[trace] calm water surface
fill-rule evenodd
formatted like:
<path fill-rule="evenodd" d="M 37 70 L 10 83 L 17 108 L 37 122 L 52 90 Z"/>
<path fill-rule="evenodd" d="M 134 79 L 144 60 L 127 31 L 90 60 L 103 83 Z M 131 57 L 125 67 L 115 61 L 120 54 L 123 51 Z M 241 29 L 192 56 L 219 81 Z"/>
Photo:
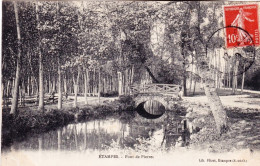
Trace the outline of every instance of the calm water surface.
<path fill-rule="evenodd" d="M 30 136 L 25 140 L 21 142 L 15 141 L 10 148 L 17 150 L 49 150 L 54 151 L 59 150 L 77 151 L 96 150 L 103 151 L 101 150 L 119 149 L 148 150 L 153 147 L 166 149 L 175 146 L 184 146 L 185 139 L 180 131 L 182 126 L 180 119 L 170 125 L 167 121 L 167 119 L 161 122 L 153 122 L 153 120 L 143 122 L 137 121 L 134 119 L 130 122 L 122 121 L 117 118 L 108 117 L 104 119 L 94 120 L 72 124 L 66 126 L 49 132 Z"/>

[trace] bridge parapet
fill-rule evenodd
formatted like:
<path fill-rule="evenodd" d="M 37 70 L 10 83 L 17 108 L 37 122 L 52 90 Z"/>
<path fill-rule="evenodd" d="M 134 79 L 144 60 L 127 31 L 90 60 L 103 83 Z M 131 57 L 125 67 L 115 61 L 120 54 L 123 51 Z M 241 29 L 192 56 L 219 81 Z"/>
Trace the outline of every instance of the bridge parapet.
<path fill-rule="evenodd" d="M 135 96 L 134 97 L 135 104 L 137 107 L 140 103 L 145 102 L 149 100 L 154 100 L 159 102 L 164 105 L 166 109 L 171 109 L 174 104 L 178 99 L 178 95 L 180 91 L 180 85 L 168 84 L 145 84 L 141 85 L 132 85 L 130 88 L 131 95 Z"/>
<path fill-rule="evenodd" d="M 143 84 L 141 85 L 133 85 L 130 87 L 130 91 L 132 95 L 139 94 L 162 94 L 164 96 L 173 96 L 177 97 L 180 90 L 180 85 L 168 84 Z"/>

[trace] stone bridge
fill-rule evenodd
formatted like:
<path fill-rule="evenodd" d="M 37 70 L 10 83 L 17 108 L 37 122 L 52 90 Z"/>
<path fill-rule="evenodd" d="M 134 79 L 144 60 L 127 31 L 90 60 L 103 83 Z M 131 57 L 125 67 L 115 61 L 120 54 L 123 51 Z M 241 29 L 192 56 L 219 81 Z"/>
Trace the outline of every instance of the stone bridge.
<path fill-rule="evenodd" d="M 135 102 L 136 110 L 141 116 L 141 114 L 151 119 L 156 119 L 156 118 L 161 116 L 162 114 L 157 115 L 151 114 L 147 111 L 145 110 L 144 105 L 147 101 L 156 101 L 160 103 L 164 106 L 165 110 L 170 110 L 174 105 L 178 99 L 178 94 L 180 91 L 180 87 L 179 85 L 167 84 L 146 84 L 144 85 L 137 85 L 131 86 L 130 90 L 131 94 L 133 97 Z"/>

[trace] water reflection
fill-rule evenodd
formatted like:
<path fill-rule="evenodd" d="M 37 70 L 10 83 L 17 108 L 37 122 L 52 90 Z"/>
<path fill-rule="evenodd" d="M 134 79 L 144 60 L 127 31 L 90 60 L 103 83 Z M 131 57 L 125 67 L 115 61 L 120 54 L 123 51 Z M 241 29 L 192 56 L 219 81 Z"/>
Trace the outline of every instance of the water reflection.
<path fill-rule="evenodd" d="M 153 149 L 168 149 L 177 146 L 183 146 L 187 145 L 187 141 L 183 127 L 179 118 L 175 123 L 168 123 L 167 119 L 161 123 L 157 123 L 143 124 L 139 122 L 134 121 L 126 123 L 114 118 L 107 118 L 109 119 L 97 120 L 92 120 L 92 121 L 74 124 L 70 124 L 62 128 L 39 135 L 35 135 L 23 142 L 15 142 L 11 147 L 18 150 L 21 149 L 26 150 L 26 149 L 43 151 L 44 150 L 56 150 L 61 151 L 65 150 L 74 151 L 98 150 L 121 149 L 129 149 L 140 150 L 145 151 Z"/>
<path fill-rule="evenodd" d="M 165 107 L 159 102 L 155 100 L 150 100 L 146 101 L 144 105 L 144 109 L 149 113 L 155 115 L 160 115 L 164 113 L 165 111 Z"/>

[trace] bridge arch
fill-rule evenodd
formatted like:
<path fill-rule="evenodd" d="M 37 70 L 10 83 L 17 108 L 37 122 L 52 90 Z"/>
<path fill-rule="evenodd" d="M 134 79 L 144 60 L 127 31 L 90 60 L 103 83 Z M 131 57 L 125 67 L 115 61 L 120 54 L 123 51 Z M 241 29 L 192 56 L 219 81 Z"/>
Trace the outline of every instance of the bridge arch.
<path fill-rule="evenodd" d="M 147 102 L 142 102 L 136 107 L 136 111 L 139 115 L 148 119 L 156 119 L 160 117 L 165 113 L 166 109 L 164 110 L 159 114 L 152 114 L 147 111 L 144 107 L 144 104 Z"/>
<path fill-rule="evenodd" d="M 136 107 L 142 103 L 146 103 L 144 102 L 151 100 L 157 101 L 162 104 L 165 108 L 165 109 L 169 109 L 168 106 L 169 106 L 169 102 L 166 100 L 169 99 L 165 97 L 160 95 L 161 96 L 148 95 L 150 96 L 140 95 L 134 98 L 135 104 Z"/>

